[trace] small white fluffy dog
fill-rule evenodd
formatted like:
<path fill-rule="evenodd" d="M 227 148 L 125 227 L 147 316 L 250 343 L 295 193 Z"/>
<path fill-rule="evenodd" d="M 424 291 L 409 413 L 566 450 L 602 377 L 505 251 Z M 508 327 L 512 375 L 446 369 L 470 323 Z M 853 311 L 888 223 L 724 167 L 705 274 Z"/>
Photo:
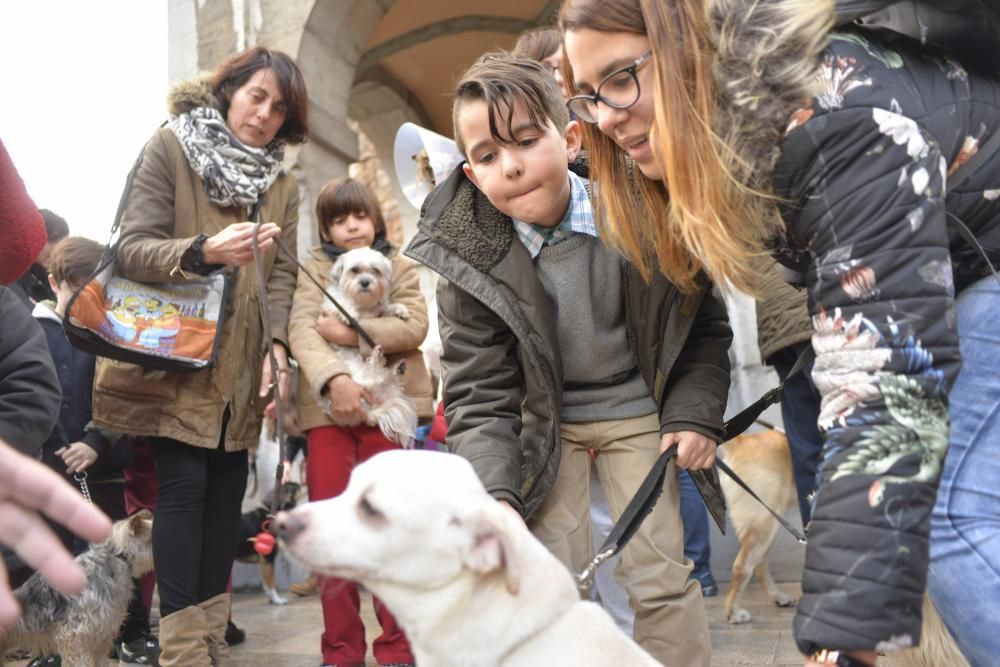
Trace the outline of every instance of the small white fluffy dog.
<path fill-rule="evenodd" d="M 372 405 L 365 405 L 368 425 L 377 425 L 386 437 L 404 446 L 409 446 L 416 432 L 417 418 L 415 404 L 403 393 L 400 377 L 405 371 L 405 365 L 401 363 L 388 368 L 380 348 L 370 349 L 362 339 L 358 348 L 334 346 L 340 359 L 345 363 L 353 380 L 370 393 L 374 401 Z M 370 248 L 357 248 L 344 253 L 335 263 L 330 272 L 331 294 L 356 319 L 376 318 L 388 315 L 405 320 L 410 319 L 406 305 L 389 303 L 392 284 L 392 263 L 382 253 Z M 326 299 L 323 305 L 323 311 L 334 314 L 347 324 L 346 318 Z M 332 416 L 328 400 L 325 411 Z"/>
<path fill-rule="evenodd" d="M 386 603 L 408 636 L 418 665 L 422 667 L 535 667 L 545 665 L 653 667 L 660 664 L 617 628 L 605 611 L 596 603 L 581 600 L 573 575 L 530 533 L 521 518 L 489 496 L 466 459 L 446 453 L 402 450 L 382 453 L 355 468 L 346 491 L 335 499 L 307 504 L 277 516 L 275 524 L 286 552 L 311 571 L 358 581 Z"/>

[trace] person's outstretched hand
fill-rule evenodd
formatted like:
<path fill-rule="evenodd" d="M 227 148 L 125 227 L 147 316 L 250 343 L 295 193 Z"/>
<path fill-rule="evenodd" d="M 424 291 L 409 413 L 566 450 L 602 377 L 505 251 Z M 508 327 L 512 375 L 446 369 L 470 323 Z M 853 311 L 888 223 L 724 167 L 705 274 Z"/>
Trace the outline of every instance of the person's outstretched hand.
<path fill-rule="evenodd" d="M 0 439 L 0 543 L 12 548 L 27 564 L 41 573 L 56 589 L 68 594 L 78 593 L 86 583 L 85 573 L 41 518 L 41 513 L 62 524 L 85 540 L 101 541 L 110 534 L 111 523 L 107 516 L 88 502 L 59 475 L 41 463 L 20 453 Z M 12 625 L 22 612 L 12 594 L 4 565 L 0 561 L 0 630 Z"/>

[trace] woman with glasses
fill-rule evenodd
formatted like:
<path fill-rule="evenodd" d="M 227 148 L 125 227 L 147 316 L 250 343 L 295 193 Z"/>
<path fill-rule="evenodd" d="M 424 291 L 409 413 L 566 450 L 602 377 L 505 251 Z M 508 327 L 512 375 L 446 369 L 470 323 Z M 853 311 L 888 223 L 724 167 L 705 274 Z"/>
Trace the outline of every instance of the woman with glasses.
<path fill-rule="evenodd" d="M 833 0 L 565 0 L 560 16 L 575 94 L 568 107 L 588 124 L 585 133 L 606 237 L 648 273 L 659 270 L 682 289 L 691 290 L 700 273 L 753 293 L 758 281 L 751 259 L 769 250 L 808 291 L 816 356 L 813 377 L 824 398 L 818 422 L 825 444 L 809 532 L 802 598 L 796 611 L 795 636 L 808 664 L 873 665 L 877 654 L 919 642 L 924 583 L 972 666 L 997 664 L 1000 633 L 990 631 L 1000 606 L 1000 338 L 992 321 L 1000 308 L 1000 281 L 990 272 L 1000 255 L 1000 82 L 940 50 L 894 33 L 853 24 L 836 29 Z"/>

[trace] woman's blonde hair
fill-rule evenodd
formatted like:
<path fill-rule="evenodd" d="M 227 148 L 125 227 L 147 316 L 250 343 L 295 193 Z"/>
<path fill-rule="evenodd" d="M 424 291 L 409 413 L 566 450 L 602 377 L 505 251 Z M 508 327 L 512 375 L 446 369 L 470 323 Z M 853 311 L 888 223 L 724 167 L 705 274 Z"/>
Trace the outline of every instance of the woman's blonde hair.
<path fill-rule="evenodd" d="M 565 32 L 586 28 L 602 32 L 625 32 L 647 35 L 653 52 L 655 117 L 649 138 L 663 178 L 662 183 L 645 178 L 617 145 L 594 125 L 584 126 L 584 143 L 588 148 L 592 178 L 598 182 L 598 221 L 615 245 L 635 263 L 647 281 L 656 267 L 684 293 L 696 290 L 698 273 L 703 270 L 715 281 L 754 293 L 755 277 L 750 259 L 763 253 L 763 242 L 774 230 L 776 216 L 767 214 L 769 197 L 745 185 L 741 177 L 750 169 L 716 135 L 717 94 L 713 71 L 713 52 L 703 0 L 565 0 L 560 13 L 560 28 Z M 564 59 L 564 79 L 570 87 L 574 81 L 568 59 Z"/>

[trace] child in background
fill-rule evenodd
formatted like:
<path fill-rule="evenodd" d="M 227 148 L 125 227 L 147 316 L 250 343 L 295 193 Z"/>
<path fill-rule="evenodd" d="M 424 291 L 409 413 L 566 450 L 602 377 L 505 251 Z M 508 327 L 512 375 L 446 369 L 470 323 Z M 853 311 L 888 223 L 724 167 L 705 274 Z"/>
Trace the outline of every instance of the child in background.
<path fill-rule="evenodd" d="M 504 54 L 487 54 L 471 67 L 456 87 L 453 114 L 456 141 L 467 161 L 428 198 L 419 230 L 406 253 L 443 275 L 438 290 L 448 448 L 470 460 L 490 494 L 522 513 L 532 531 L 570 570 L 580 572 L 592 553 L 589 493 L 590 449 L 598 450 L 597 472 L 616 520 L 664 448 L 678 444 L 677 465 L 695 470 L 714 503 L 722 499 L 716 478 L 710 476 L 729 383 L 728 347 L 731 337 L 723 305 L 713 298 L 706 281 L 695 295 L 683 297 L 658 273 L 645 282 L 635 268 L 599 241 L 585 178 L 567 169 L 580 149 L 580 125 L 569 119 L 561 89 L 542 64 Z M 676 469 L 670 464 L 662 498 L 624 550 L 617 574 L 636 610 L 634 636 L 640 645 L 663 663 L 707 667 L 711 651 L 706 613 L 698 585 L 686 578 L 692 567 L 684 558 Z"/>
<path fill-rule="evenodd" d="M 289 335 L 292 353 L 300 365 L 298 400 L 300 427 L 306 433 L 308 452 L 306 475 L 310 502 L 335 497 L 344 491 L 353 467 L 378 453 L 400 447 L 377 428 L 364 423 L 364 390 L 351 378 L 332 345 L 358 347 L 358 333 L 335 317 L 321 312 L 325 297 L 307 276 L 300 272 L 290 317 Z M 399 255 L 387 240 L 385 224 L 375 196 L 365 185 L 351 178 L 338 178 L 326 184 L 317 197 L 316 214 L 322 244 L 311 249 L 303 265 L 318 280 L 327 280 L 335 260 L 349 250 L 371 246 L 392 260 L 393 280 L 389 301 L 407 306 L 410 318 L 404 321 L 394 316 L 364 319 L 360 323 L 386 355 L 386 363 L 391 365 L 400 359 L 405 359 L 404 392 L 415 402 L 419 419 L 429 419 L 433 415 L 431 386 L 419 346 L 423 343 L 428 327 L 427 311 L 415 265 Z M 317 575 L 321 596 L 325 629 L 320 642 L 325 665 L 363 665 L 366 651 L 364 628 L 359 612 L 359 595 L 356 583 Z M 383 631 L 373 644 L 373 652 L 380 665 L 412 665 L 413 657 L 407 639 L 388 610 L 376 599 L 375 610 Z M 329 398 L 336 421 L 322 411 L 321 398 Z"/>
<path fill-rule="evenodd" d="M 62 322 L 66 308 L 73 294 L 95 270 L 105 249 L 102 245 L 85 237 L 69 236 L 55 245 L 49 258 L 48 283 L 56 297 L 56 302 L 42 301 L 35 305 L 33 312 L 44 330 L 62 390 L 63 400 L 58 422 L 43 447 L 42 460 L 50 467 L 68 476 L 75 487 L 81 488 L 78 478 L 83 478 L 94 504 L 115 521 L 126 517 L 123 469 L 131 463 L 131 444 L 129 438 L 117 433 L 96 429 L 91 423 L 95 356 L 71 346 L 64 334 Z M 133 595 L 120 637 L 115 643 L 116 655 L 122 664 L 156 665 L 159 649 L 158 639 L 150 632 L 148 607 L 144 604 L 141 587 L 136 579 Z M 67 530 L 57 528 L 57 532 L 68 548 L 78 555 L 88 548 L 87 543 L 80 540 L 73 541 Z M 37 659 L 33 665 L 56 665 L 57 656 Z"/>

